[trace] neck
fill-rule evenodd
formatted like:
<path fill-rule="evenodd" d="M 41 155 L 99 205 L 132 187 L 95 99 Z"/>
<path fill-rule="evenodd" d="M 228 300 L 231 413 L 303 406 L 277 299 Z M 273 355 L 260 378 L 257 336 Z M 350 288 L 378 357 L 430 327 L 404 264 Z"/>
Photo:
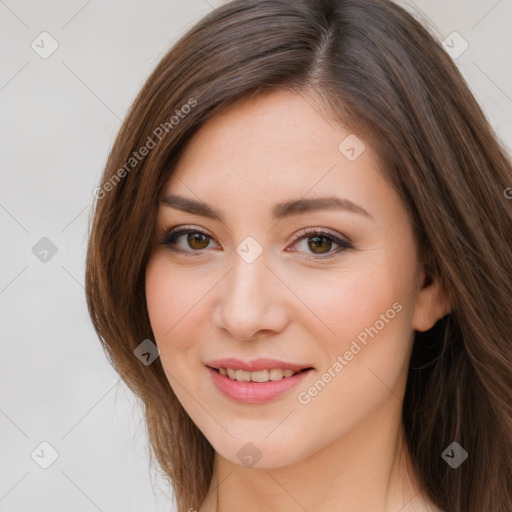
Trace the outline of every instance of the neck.
<path fill-rule="evenodd" d="M 212 481 L 206 498 L 199 512 L 222 512 L 242 509 L 246 512 L 285 510 L 289 512 L 365 511 L 380 512 L 433 512 L 438 510 L 423 497 L 417 480 L 412 471 L 401 422 L 401 402 L 391 393 L 388 400 L 379 410 L 375 411 L 352 430 L 307 458 L 296 463 L 276 468 L 248 468 L 232 462 L 216 452 Z"/>

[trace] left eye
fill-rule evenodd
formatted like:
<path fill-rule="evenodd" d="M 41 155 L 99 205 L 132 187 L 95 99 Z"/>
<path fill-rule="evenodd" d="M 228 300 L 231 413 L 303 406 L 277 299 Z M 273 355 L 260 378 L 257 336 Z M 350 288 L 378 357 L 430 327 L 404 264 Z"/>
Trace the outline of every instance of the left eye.
<path fill-rule="evenodd" d="M 331 233 L 320 231 L 304 231 L 297 237 L 291 246 L 300 246 L 302 243 L 305 250 L 309 249 L 310 253 L 316 255 L 316 259 L 324 259 L 328 258 L 352 248 L 352 246 L 349 242 Z M 193 255 L 198 252 L 208 248 L 210 242 L 214 240 L 210 235 L 196 228 L 179 227 L 175 229 L 171 229 L 160 243 L 177 252 L 188 253 L 187 255 Z M 181 238 L 185 237 L 187 247 L 181 246 L 178 242 Z M 333 244 L 338 246 L 338 250 L 332 251 Z"/>
<path fill-rule="evenodd" d="M 331 257 L 347 249 L 351 249 L 351 245 L 346 241 L 326 232 L 309 232 L 297 238 L 293 245 L 299 246 L 303 243 L 303 247 L 309 249 L 314 255 L 321 255 L 328 254 L 329 256 L 324 257 Z M 331 251 L 333 244 L 338 246 L 339 250 L 335 251 Z"/>

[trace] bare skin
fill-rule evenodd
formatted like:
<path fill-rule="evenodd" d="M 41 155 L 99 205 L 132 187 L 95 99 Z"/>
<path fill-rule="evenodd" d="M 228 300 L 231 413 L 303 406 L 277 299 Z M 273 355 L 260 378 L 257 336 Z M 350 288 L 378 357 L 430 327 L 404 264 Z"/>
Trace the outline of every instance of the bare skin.
<path fill-rule="evenodd" d="M 146 270 L 146 295 L 151 324 L 169 382 L 184 408 L 215 449 L 214 474 L 206 500 L 196 506 L 200 512 L 270 511 L 307 512 L 435 512 L 439 510 L 423 496 L 410 466 L 401 425 L 401 409 L 415 330 L 428 331 L 450 308 L 437 280 L 426 278 L 405 207 L 380 172 L 377 158 L 369 144 L 353 162 L 337 148 L 351 131 L 324 117 L 311 95 L 277 91 L 236 104 L 208 121 L 193 138 L 165 188 L 165 196 L 173 193 L 204 202 L 222 213 L 223 222 L 160 204 L 152 251 Z M 249 404 L 230 399 L 217 390 L 204 363 L 224 356 L 247 360 L 266 357 L 313 367 L 297 387 L 265 403 Z M 284 200 L 333 196 L 350 200 L 370 215 L 340 209 L 298 213 L 277 221 L 271 217 L 272 206 Z M 171 227 L 186 226 L 208 234 L 203 246 L 183 234 L 175 241 L 174 248 L 159 243 Z M 256 240 L 263 252 L 249 264 L 235 250 L 249 236 Z M 255 446 L 260 460 L 250 467 L 237 454 L 248 442 Z M 330 234 L 349 241 L 351 248 L 343 250 L 336 242 L 320 237 L 316 251 L 312 239 Z M 371 326 L 378 331 L 354 348 L 353 342 Z M 328 233 L 298 239 L 305 227 Z M 309 391 L 318 379 L 329 380 L 319 392 Z"/>

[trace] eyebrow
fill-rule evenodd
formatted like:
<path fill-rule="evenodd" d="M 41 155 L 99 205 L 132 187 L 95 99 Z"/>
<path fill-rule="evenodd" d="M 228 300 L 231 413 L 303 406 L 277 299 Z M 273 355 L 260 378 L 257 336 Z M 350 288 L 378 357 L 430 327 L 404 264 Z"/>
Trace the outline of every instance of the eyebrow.
<path fill-rule="evenodd" d="M 362 207 L 347 199 L 334 196 L 329 197 L 311 198 L 303 198 L 282 202 L 273 206 L 272 211 L 272 216 L 274 220 L 279 220 L 296 215 L 308 213 L 323 210 L 340 210 L 360 214 L 368 218 L 373 220 L 372 215 Z M 218 211 L 209 205 L 201 201 L 174 194 L 165 196 L 161 201 L 164 205 L 170 207 L 189 213 L 213 219 L 225 223 L 223 215 Z"/>

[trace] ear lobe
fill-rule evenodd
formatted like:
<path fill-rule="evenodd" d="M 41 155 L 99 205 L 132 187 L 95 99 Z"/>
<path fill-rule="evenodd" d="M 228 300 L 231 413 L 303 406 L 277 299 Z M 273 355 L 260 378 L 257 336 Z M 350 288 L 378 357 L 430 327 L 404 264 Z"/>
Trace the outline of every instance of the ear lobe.
<path fill-rule="evenodd" d="M 426 271 L 424 266 L 422 266 L 420 278 L 421 286 L 417 295 L 415 309 L 413 319 L 413 328 L 418 331 L 424 332 L 432 328 L 438 320 L 450 312 L 451 306 L 447 293 L 443 289 L 439 277 L 431 272 Z"/>

